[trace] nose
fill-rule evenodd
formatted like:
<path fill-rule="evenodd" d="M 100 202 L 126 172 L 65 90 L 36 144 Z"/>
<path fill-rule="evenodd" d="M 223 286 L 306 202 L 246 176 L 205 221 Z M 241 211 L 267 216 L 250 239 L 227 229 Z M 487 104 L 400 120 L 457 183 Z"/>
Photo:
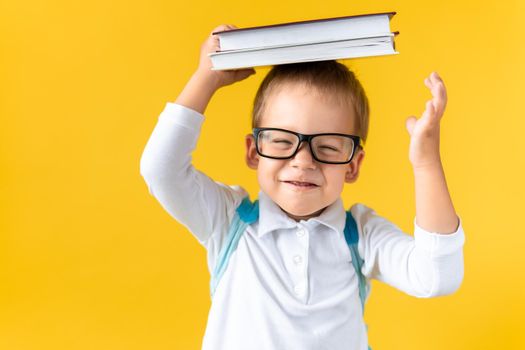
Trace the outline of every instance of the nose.
<path fill-rule="evenodd" d="M 303 168 L 315 169 L 316 167 L 315 160 L 312 155 L 310 148 L 307 142 L 303 141 L 299 146 L 299 148 L 297 152 L 290 162 L 291 166 Z"/>

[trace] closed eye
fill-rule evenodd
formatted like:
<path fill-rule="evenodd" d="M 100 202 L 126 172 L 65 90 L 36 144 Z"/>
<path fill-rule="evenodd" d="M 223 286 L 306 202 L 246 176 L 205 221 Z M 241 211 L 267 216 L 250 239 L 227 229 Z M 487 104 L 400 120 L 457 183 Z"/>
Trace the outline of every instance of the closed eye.
<path fill-rule="evenodd" d="M 320 148 L 327 150 L 338 152 L 339 150 L 335 148 L 328 146 L 321 146 Z"/>
<path fill-rule="evenodd" d="M 293 143 L 287 140 L 273 140 L 274 143 L 282 143 L 291 144 Z"/>

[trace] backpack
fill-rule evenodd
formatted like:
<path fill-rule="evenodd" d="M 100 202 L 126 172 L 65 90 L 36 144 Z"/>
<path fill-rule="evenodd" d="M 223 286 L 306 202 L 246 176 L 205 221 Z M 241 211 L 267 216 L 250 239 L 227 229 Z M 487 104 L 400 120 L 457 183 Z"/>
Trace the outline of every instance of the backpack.
<path fill-rule="evenodd" d="M 219 282 L 227 266 L 230 257 L 237 247 L 239 240 L 249 224 L 253 223 L 258 219 L 259 213 L 259 204 L 257 199 L 252 203 L 247 195 L 237 208 L 224 243 L 219 253 L 216 265 L 211 276 L 210 285 L 210 294 L 212 298 Z M 358 238 L 359 240 L 357 225 L 349 209 L 346 213 L 346 218 L 344 230 L 344 236 L 350 250 L 352 259 L 352 264 L 358 277 L 359 294 L 362 308 L 362 312 L 364 316 L 364 308 L 367 297 L 370 291 L 370 284 L 367 287 L 366 278 L 361 271 L 364 261 L 360 256 L 358 250 Z M 368 326 L 365 324 L 366 328 L 368 332 Z M 370 345 L 367 350 L 371 350 Z"/>

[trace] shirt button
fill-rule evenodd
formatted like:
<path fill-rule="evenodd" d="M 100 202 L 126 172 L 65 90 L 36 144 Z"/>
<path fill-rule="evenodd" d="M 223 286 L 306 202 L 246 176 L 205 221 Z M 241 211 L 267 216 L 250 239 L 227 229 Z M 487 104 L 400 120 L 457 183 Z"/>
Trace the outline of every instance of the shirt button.
<path fill-rule="evenodd" d="M 297 231 L 297 235 L 300 237 L 304 236 L 305 234 L 305 230 L 303 228 L 299 228 Z"/>
<path fill-rule="evenodd" d="M 299 255 L 295 255 L 293 259 L 294 263 L 297 264 L 301 264 L 302 260 L 302 257 Z"/>

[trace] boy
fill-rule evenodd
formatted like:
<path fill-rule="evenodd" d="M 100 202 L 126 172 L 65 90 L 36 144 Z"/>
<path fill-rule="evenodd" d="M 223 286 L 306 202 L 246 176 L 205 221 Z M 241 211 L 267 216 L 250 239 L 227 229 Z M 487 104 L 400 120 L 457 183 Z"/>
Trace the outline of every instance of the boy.
<path fill-rule="evenodd" d="M 349 209 L 358 229 L 358 255 L 365 260 L 360 270 L 352 268 L 353 259 L 345 235 L 348 219 L 340 196 L 344 183 L 356 182 L 365 153 L 360 141 L 366 141 L 368 125 L 368 101 L 360 84 L 345 66 L 333 61 L 274 66 L 262 83 L 255 98 L 253 117 L 254 133 L 246 136 L 246 164 L 256 170 L 260 189 L 258 199 L 258 219 L 246 227 L 214 292 L 202 346 L 204 350 L 269 349 L 367 349 L 367 335 L 362 313 L 364 304 L 360 304 L 359 276 L 364 274 L 369 291 L 369 280 L 375 278 L 417 297 L 430 297 L 452 293 L 458 289 L 463 277 L 463 253 L 464 235 L 459 217 L 455 213 L 447 188 L 439 154 L 439 123 L 446 104 L 446 93 L 442 80 L 434 73 L 424 81 L 433 96 L 421 118 L 409 117 L 406 124 L 411 140 L 409 157 L 414 169 L 416 190 L 416 211 L 414 238 L 363 204 L 356 203 Z M 248 194 L 242 187 L 225 185 L 214 181 L 191 165 L 191 153 L 195 147 L 208 102 L 218 88 L 247 78 L 255 70 L 213 71 L 207 53 L 219 49 L 218 37 L 211 35 L 202 46 L 199 67 L 175 102 L 166 105 L 141 157 L 141 171 L 150 191 L 172 216 L 186 226 L 206 249 L 210 273 L 214 272 L 238 207 Z M 212 31 L 233 29 L 232 25 L 221 25 Z"/>

